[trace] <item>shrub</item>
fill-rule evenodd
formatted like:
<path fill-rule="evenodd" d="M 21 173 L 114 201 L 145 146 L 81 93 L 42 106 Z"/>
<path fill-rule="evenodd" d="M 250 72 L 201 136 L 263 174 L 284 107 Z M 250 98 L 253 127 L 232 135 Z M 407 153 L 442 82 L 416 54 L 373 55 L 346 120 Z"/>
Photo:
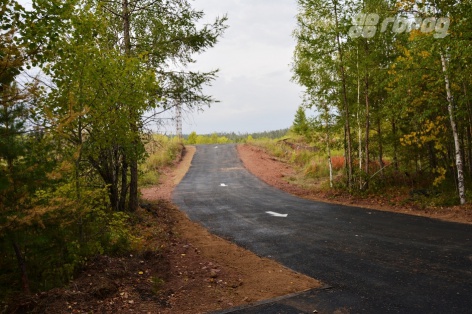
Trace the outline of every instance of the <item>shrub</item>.
<path fill-rule="evenodd" d="M 315 156 L 314 153 L 304 150 L 296 150 L 292 152 L 292 155 L 290 160 L 291 162 L 303 167 L 308 164 L 310 164 L 312 160 Z"/>
<path fill-rule="evenodd" d="M 140 170 L 141 174 L 139 178 L 139 184 L 142 186 L 153 185 L 157 184 L 159 177 L 159 170 L 164 167 L 172 165 L 182 152 L 183 146 L 179 138 L 168 139 L 168 137 L 160 135 L 154 135 L 153 139 L 148 143 L 147 148 L 148 157 L 146 159 L 140 166 Z"/>
<path fill-rule="evenodd" d="M 129 218 L 128 214 L 120 212 L 113 212 L 109 206 L 107 189 L 81 188 L 79 199 L 72 197 L 76 192 L 76 186 L 74 182 L 62 184 L 54 190 L 38 190 L 29 210 L 30 214 L 15 217 L 15 228 L 7 233 L 7 237 L 0 237 L 0 251 L 2 252 L 0 260 L 0 299 L 6 298 L 10 294 L 20 290 L 17 259 L 11 247 L 10 239 L 14 238 L 23 253 L 26 263 L 29 282 L 32 292 L 46 290 L 63 285 L 72 279 L 76 273 L 86 262 L 91 257 L 102 254 L 122 254 L 130 250 L 139 240 L 132 235 L 131 228 L 128 223 Z"/>
<path fill-rule="evenodd" d="M 333 170 L 337 170 L 336 171 L 343 169 L 345 165 L 345 158 L 342 156 L 332 156 L 331 159 Z"/>

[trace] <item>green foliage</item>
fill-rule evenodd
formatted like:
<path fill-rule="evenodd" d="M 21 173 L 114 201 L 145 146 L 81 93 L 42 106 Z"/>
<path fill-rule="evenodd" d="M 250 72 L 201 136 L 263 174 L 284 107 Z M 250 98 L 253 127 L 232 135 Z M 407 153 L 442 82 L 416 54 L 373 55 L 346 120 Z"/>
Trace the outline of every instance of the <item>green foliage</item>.
<path fill-rule="evenodd" d="M 220 138 L 220 144 L 229 143 L 242 143 L 247 142 L 248 138 L 259 139 L 265 138 L 276 139 L 280 138 L 286 135 L 289 131 L 289 129 L 282 129 L 280 130 L 268 131 L 252 133 L 251 134 L 247 133 L 216 133 L 217 137 Z M 193 145 L 197 144 L 197 138 L 198 136 L 196 132 L 193 132 L 187 136 L 184 136 L 186 144 Z M 206 138 L 212 136 L 212 134 L 208 135 L 201 135 L 200 141 L 205 142 L 210 142 L 211 140 Z M 211 144 L 216 144 L 215 142 Z"/>
<path fill-rule="evenodd" d="M 195 131 L 191 133 L 187 139 L 186 142 L 189 145 L 193 145 L 197 144 L 197 137 L 198 137 L 196 132 Z"/>
<path fill-rule="evenodd" d="M 159 177 L 159 171 L 164 167 L 172 165 L 182 153 L 183 146 L 180 139 L 176 138 L 171 138 L 161 135 L 154 135 L 150 141 L 146 145 L 146 150 L 148 155 L 145 161 L 140 166 L 141 175 L 139 182 L 141 186 L 154 185 L 158 183 Z"/>
<path fill-rule="evenodd" d="M 214 133 L 210 135 L 197 135 L 197 133 L 196 132 L 192 132 L 185 141 L 185 144 L 190 145 L 199 145 L 220 144 L 226 144 L 233 143 L 230 139 L 225 136 L 220 136 L 216 133 Z"/>
<path fill-rule="evenodd" d="M 420 177 L 424 179 L 410 183 L 411 188 L 422 184 L 443 189 L 445 196 L 451 187 L 440 183 L 457 180 L 460 193 L 465 173 L 469 183 L 472 176 L 471 85 L 469 64 L 472 57 L 472 47 L 465 34 L 471 30 L 470 23 L 464 22 L 472 11 L 470 2 L 438 1 L 424 1 L 420 4 L 413 1 L 348 1 L 341 3 L 331 0 L 299 0 L 298 26 L 294 33 L 297 40 L 293 66 L 294 80 L 305 88 L 304 106 L 318 111 L 313 124 L 312 140 L 318 147 L 326 149 L 342 147 L 346 161 L 345 185 L 349 191 L 369 189 L 380 191 L 382 182 L 398 179 L 398 185 L 406 183 L 396 173 L 408 173 L 410 177 Z M 409 29 L 401 33 L 395 33 L 390 26 L 385 32 L 380 31 L 383 21 L 388 17 L 400 18 L 406 14 L 423 19 L 427 17 L 449 17 L 451 21 L 446 38 L 435 38 L 435 31 L 427 33 Z M 380 18 L 374 36 L 370 38 L 352 36 L 353 19 L 360 13 L 377 13 Z M 294 125 L 303 125 L 303 116 L 299 108 Z M 391 172 L 385 166 L 393 168 Z"/>
<path fill-rule="evenodd" d="M 310 132 L 308 120 L 307 120 L 304 108 L 300 106 L 297 111 L 295 117 L 295 119 L 293 123 L 292 130 L 295 134 L 302 135 L 308 137 Z"/>
<path fill-rule="evenodd" d="M 317 179 L 323 179 L 327 181 L 328 181 L 329 175 L 329 169 L 327 161 L 327 158 L 317 158 L 317 159 L 310 162 L 310 163 L 306 164 L 303 170 L 303 174 L 308 178 Z"/>
<path fill-rule="evenodd" d="M 90 256 L 101 254 L 123 254 L 141 242 L 131 234 L 128 210 L 137 208 L 137 165 L 142 161 L 143 181 L 150 183 L 157 181 L 156 167 L 172 163 L 181 151 L 181 143 L 162 137 L 152 140 L 163 147 L 149 153 L 150 158 L 145 162 L 146 151 L 143 114 L 151 110 L 159 112 L 169 110 L 177 99 L 192 109 L 213 103 L 213 98 L 203 94 L 202 88 L 216 77 L 216 72 L 175 71 L 169 66 L 178 63 L 181 68 L 193 62 L 192 56 L 214 46 L 226 27 L 224 17 L 204 26 L 199 22 L 205 14 L 192 8 L 187 0 L 172 3 L 143 0 L 140 6 L 128 6 L 122 1 L 55 0 L 51 1 L 39 0 L 33 1 L 31 10 L 26 10 L 14 0 L 5 0 L 0 5 L 1 26 L 0 35 L 0 297 L 23 290 L 27 294 L 67 283 Z M 23 70 L 37 66 L 49 77 L 47 86 L 40 81 L 15 83 L 15 79 Z"/>
<path fill-rule="evenodd" d="M 261 138 L 256 140 L 253 139 L 249 141 L 249 137 L 248 139 L 248 143 L 258 146 L 264 149 L 270 153 L 272 155 L 279 158 L 284 158 L 288 159 L 291 154 L 291 150 L 277 140 L 265 138 Z"/>
<path fill-rule="evenodd" d="M 0 244 L 3 259 L 0 259 L 1 279 L 0 284 L 2 293 L 1 298 L 19 289 L 16 259 L 9 240 L 13 239 L 19 243 L 28 265 L 28 274 L 32 291 L 38 291 L 50 289 L 68 282 L 90 257 L 100 254 L 122 254 L 129 251 L 132 246 L 138 241 L 131 233 L 128 214 L 120 212 L 113 212 L 107 202 L 108 197 L 106 189 L 89 189 L 81 191 L 82 198 L 78 201 L 74 196 L 76 192 L 75 183 L 63 183 L 52 189 L 38 190 L 33 198 L 29 214 L 9 218 L 14 229 L 10 231 Z"/>
<path fill-rule="evenodd" d="M 314 156 L 314 153 L 304 150 L 293 150 L 291 156 L 290 161 L 298 165 L 302 165 L 309 164 Z"/>

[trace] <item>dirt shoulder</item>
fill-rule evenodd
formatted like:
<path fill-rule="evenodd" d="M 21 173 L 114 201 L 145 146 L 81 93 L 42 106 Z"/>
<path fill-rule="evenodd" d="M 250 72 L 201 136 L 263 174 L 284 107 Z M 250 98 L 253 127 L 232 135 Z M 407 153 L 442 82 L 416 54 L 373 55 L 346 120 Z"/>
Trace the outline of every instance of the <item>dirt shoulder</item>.
<path fill-rule="evenodd" d="M 370 196 L 364 198 L 352 196 L 342 192 L 334 190 L 328 191 L 319 188 L 319 184 L 315 185 L 305 182 L 299 177 L 302 177 L 293 166 L 268 154 L 264 149 L 251 145 L 246 144 L 242 145 L 238 145 L 238 151 L 240 158 L 248 170 L 265 182 L 275 187 L 297 196 L 313 200 L 352 206 L 358 206 L 372 209 L 395 212 L 438 219 L 446 221 L 472 224 L 472 205 L 450 207 L 446 208 L 421 208 L 413 203 L 408 201 L 409 196 L 403 191 L 398 190 L 390 192 L 383 196 L 380 195 Z M 291 181 L 290 178 L 298 177 L 298 180 Z"/>

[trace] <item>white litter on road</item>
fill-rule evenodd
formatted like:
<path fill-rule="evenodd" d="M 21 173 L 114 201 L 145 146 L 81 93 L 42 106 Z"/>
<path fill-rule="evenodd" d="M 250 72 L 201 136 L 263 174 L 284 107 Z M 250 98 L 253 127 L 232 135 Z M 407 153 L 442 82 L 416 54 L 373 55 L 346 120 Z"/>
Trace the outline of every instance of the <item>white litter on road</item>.
<path fill-rule="evenodd" d="M 270 211 L 267 211 L 266 213 L 274 217 L 279 217 L 284 218 L 288 217 L 288 214 L 282 214 Z"/>

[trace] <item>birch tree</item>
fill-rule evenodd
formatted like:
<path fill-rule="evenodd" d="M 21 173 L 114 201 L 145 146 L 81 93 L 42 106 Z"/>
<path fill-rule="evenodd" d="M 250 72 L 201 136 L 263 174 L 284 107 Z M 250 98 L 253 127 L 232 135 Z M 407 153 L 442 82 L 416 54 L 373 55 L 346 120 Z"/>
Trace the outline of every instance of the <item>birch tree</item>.
<path fill-rule="evenodd" d="M 204 73 L 176 70 L 171 69 L 173 65 L 178 64 L 183 67 L 193 62 L 192 56 L 214 46 L 225 28 L 226 17 L 218 18 L 211 24 L 207 24 L 199 29 L 196 25 L 205 14 L 201 11 L 194 10 L 187 0 L 121 0 L 103 1 L 97 0 L 97 7 L 110 21 L 111 28 L 114 32 L 113 42 L 120 47 L 124 55 L 128 58 L 139 58 L 144 64 L 155 72 L 162 85 L 157 89 L 149 92 L 152 97 L 159 98 L 165 110 L 172 108 L 177 103 L 183 103 L 191 108 L 208 104 L 214 101 L 211 97 L 203 95 L 202 88 L 215 78 L 216 71 Z M 139 150 L 128 157 L 130 169 L 129 200 L 128 208 L 132 211 L 138 207 L 138 160 Z M 142 126 L 141 115 L 137 112 L 130 111 L 130 128 L 135 137 L 135 147 L 141 146 L 139 135 Z"/>
<path fill-rule="evenodd" d="M 304 0 L 299 0 L 298 27 L 294 34 L 297 41 L 297 45 L 294 56 L 294 80 L 306 87 L 308 94 L 319 99 L 310 105 L 320 106 L 320 99 L 329 99 L 328 105 L 335 108 L 341 112 L 344 125 L 346 168 L 347 179 L 346 184 L 351 190 L 353 181 L 352 145 L 351 126 L 351 109 L 350 100 L 348 95 L 347 76 L 345 65 L 344 39 L 341 29 L 340 20 L 345 18 L 345 12 L 341 12 L 348 4 L 342 7 L 338 1 Z"/>

